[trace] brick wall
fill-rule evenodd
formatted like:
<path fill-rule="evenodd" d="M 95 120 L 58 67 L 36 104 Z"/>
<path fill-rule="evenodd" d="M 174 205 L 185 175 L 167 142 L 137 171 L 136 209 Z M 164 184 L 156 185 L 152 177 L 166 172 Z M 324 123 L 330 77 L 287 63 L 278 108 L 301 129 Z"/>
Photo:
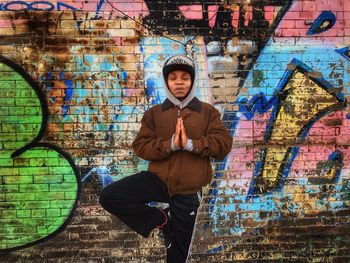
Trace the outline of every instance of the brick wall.
<path fill-rule="evenodd" d="M 350 173 L 349 161 L 350 157 L 349 72 L 350 8 L 346 0 L 280 1 L 145 1 L 137 0 L 49 1 L 0 1 L 0 220 L 0 262 L 164 262 L 165 251 L 157 230 L 147 239 L 140 237 L 97 205 L 97 197 L 102 188 L 112 182 L 147 168 L 147 163 L 134 155 L 130 146 L 137 133 L 143 112 L 164 99 L 161 72 L 163 62 L 173 54 L 189 54 L 195 59 L 197 95 L 201 100 L 211 103 L 222 112 L 222 117 L 234 140 L 232 151 L 223 162 L 212 162 L 215 173 L 213 183 L 204 189 L 191 249 L 191 262 L 350 262 Z"/>

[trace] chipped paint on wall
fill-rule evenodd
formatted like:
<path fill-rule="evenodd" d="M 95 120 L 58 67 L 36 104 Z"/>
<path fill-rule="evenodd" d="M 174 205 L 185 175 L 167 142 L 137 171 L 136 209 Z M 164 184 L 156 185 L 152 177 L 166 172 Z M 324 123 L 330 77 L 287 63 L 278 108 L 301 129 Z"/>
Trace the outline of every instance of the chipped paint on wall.
<path fill-rule="evenodd" d="M 120 222 L 100 211 L 96 200 L 99 189 L 117 180 L 147 168 L 147 163 L 134 155 L 130 146 L 138 130 L 143 112 L 164 99 L 161 67 L 166 58 L 175 53 L 192 55 L 196 62 L 197 97 L 212 104 L 223 113 L 223 120 L 233 137 L 234 146 L 229 156 L 222 162 L 214 163 L 215 177 L 212 185 L 204 190 L 204 198 L 196 225 L 195 237 L 192 246 L 193 261 L 209 260 L 213 262 L 263 259 L 292 259 L 274 246 L 276 239 L 280 248 L 284 243 L 296 257 L 304 259 L 321 251 L 328 255 L 325 249 L 317 250 L 317 244 L 311 235 L 306 237 L 305 256 L 299 249 L 288 247 L 297 244 L 299 225 L 304 232 L 312 231 L 318 226 L 334 228 L 325 243 L 333 245 L 330 259 L 341 253 L 343 236 L 341 230 L 346 224 L 349 202 L 349 115 L 346 103 L 349 99 L 349 48 L 345 40 L 349 31 L 345 17 L 348 12 L 343 1 L 233 1 L 226 3 L 219 1 L 170 2 L 158 1 L 111 1 L 99 0 L 94 2 L 48 1 L 2 1 L 0 5 L 0 36 L 0 52 L 32 78 L 42 92 L 48 107 L 43 124 L 46 128 L 39 139 L 57 148 L 44 147 L 43 152 L 55 153 L 59 164 L 67 163 L 64 153 L 70 153 L 72 162 L 79 167 L 81 179 L 77 181 L 77 173 L 68 166 L 70 182 L 67 196 L 69 204 L 58 212 L 29 211 L 20 209 L 16 217 L 24 220 L 37 215 L 54 224 L 40 229 L 39 237 L 22 228 L 23 240 L 11 243 L 12 225 L 1 228 L 6 238 L 2 249 L 19 249 L 14 255 L 29 259 L 31 251 L 38 251 L 35 246 L 26 251 L 19 248 L 40 242 L 41 255 L 50 256 L 50 246 L 61 239 L 67 251 L 58 257 L 64 258 L 70 255 L 80 261 L 95 255 L 106 260 L 123 261 L 125 256 L 135 261 L 155 261 L 164 255 L 155 235 L 147 241 L 130 235 Z M 12 186 L 3 183 L 6 176 L 2 174 L 0 198 L 19 198 L 22 203 L 27 202 L 9 192 Z M 271 248 L 251 249 L 241 244 L 267 245 Z M 34 171 L 42 171 L 41 164 L 46 161 L 41 160 L 33 163 Z M 15 216 L 13 209 L 7 209 L 5 215 L 11 221 Z M 74 224 L 69 224 L 69 213 L 77 211 Z M 79 206 L 73 205 L 81 189 L 83 193 Z M 12 91 L 6 91 L 6 104 L 13 98 Z M 82 252 L 76 242 L 89 248 L 89 252 Z M 7 169 L 6 156 L 0 169 Z M 42 197 L 41 193 L 34 192 L 36 201 Z M 7 114 L 13 107 L 1 107 Z M 89 241 L 95 238 L 93 250 Z M 51 234 L 60 232 L 60 238 Z M 83 189 L 78 188 L 81 180 Z"/>

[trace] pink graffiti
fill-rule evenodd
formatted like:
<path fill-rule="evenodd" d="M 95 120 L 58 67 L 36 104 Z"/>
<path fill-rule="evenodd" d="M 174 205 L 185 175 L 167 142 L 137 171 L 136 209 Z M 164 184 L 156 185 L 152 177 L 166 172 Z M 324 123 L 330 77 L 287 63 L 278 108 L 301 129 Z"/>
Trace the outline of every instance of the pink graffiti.
<path fill-rule="evenodd" d="M 271 26 L 273 22 L 276 18 L 281 8 L 282 7 L 276 6 L 265 6 L 264 9 L 264 19 L 268 21 L 270 26 Z"/>
<path fill-rule="evenodd" d="M 122 12 L 127 15 L 134 18 L 145 17 L 149 15 L 150 13 L 147 7 L 147 6 L 143 0 L 135 0 L 131 2 L 127 1 L 120 2 L 120 1 L 113 0 L 109 0 L 110 4 L 106 1 L 103 2 L 102 5 L 98 11 L 101 13 L 106 12 L 116 12 L 117 16 L 121 17 L 125 16 L 121 13 Z M 96 11 L 97 6 L 97 2 L 95 1 L 96 2 L 87 3 L 83 6 L 83 10 L 86 11 Z M 118 13 L 117 9 L 121 11 L 118 15 Z M 107 19 L 108 15 L 108 13 L 106 17 Z"/>
<path fill-rule="evenodd" d="M 275 37 L 305 37 L 304 41 L 310 41 L 310 39 L 325 41 L 328 43 L 332 43 L 340 39 L 339 36 L 344 36 L 345 25 L 346 21 L 345 16 L 349 16 L 350 12 L 346 12 L 347 6 L 345 5 L 345 1 L 340 0 L 328 1 L 300 1 L 302 0 L 294 2 L 290 9 L 285 15 L 275 32 Z M 312 24 L 322 11 L 332 11 L 336 17 L 336 22 L 334 26 L 326 31 L 314 36 L 307 36 L 306 33 Z"/>
<path fill-rule="evenodd" d="M 179 6 L 179 9 L 182 13 L 186 19 L 196 20 L 200 20 L 203 19 L 203 14 L 202 5 L 191 5 L 189 6 L 185 5 L 181 5 L 183 6 Z"/>
<path fill-rule="evenodd" d="M 219 7 L 215 5 L 212 5 L 208 7 L 208 13 L 209 25 L 212 29 L 214 27 L 216 19 L 217 13 Z"/>

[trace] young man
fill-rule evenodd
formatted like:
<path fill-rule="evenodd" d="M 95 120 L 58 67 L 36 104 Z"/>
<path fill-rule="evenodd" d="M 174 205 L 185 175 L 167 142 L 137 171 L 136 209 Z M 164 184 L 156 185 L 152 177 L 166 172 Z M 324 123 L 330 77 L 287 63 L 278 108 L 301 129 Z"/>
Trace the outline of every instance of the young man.
<path fill-rule="evenodd" d="M 220 120 L 220 113 L 212 105 L 199 101 L 195 96 L 195 89 L 194 85 L 195 73 L 194 63 L 190 58 L 180 55 L 169 58 L 165 63 L 163 69 L 167 99 L 160 105 L 156 105 L 145 112 L 141 122 L 141 128 L 132 146 L 137 156 L 149 161 L 148 170 L 125 178 L 110 185 L 103 190 L 100 196 L 100 203 L 107 211 L 116 216 L 132 229 L 144 237 L 148 237 L 151 231 L 158 227 L 163 231 L 168 263 L 178 263 L 185 262 L 187 257 L 200 198 L 201 187 L 207 185 L 212 180 L 212 172 L 210 157 L 221 160 L 230 152 L 232 145 L 232 139 Z M 165 210 L 150 206 L 146 204 L 153 201 L 169 203 L 169 209 Z"/>

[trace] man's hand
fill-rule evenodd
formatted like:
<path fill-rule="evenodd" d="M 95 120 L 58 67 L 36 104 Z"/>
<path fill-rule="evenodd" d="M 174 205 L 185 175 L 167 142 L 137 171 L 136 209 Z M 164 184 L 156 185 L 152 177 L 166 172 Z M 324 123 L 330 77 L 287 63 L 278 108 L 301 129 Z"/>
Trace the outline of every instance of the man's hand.
<path fill-rule="evenodd" d="M 177 119 L 176 129 L 175 127 L 174 143 L 177 148 L 181 148 L 182 147 L 181 144 L 181 127 L 180 118 Z"/>
<path fill-rule="evenodd" d="M 180 135 L 181 147 L 184 148 L 186 147 L 188 140 L 188 139 L 185 129 L 182 118 L 177 119 L 180 120 L 180 132 L 181 130 Z"/>

